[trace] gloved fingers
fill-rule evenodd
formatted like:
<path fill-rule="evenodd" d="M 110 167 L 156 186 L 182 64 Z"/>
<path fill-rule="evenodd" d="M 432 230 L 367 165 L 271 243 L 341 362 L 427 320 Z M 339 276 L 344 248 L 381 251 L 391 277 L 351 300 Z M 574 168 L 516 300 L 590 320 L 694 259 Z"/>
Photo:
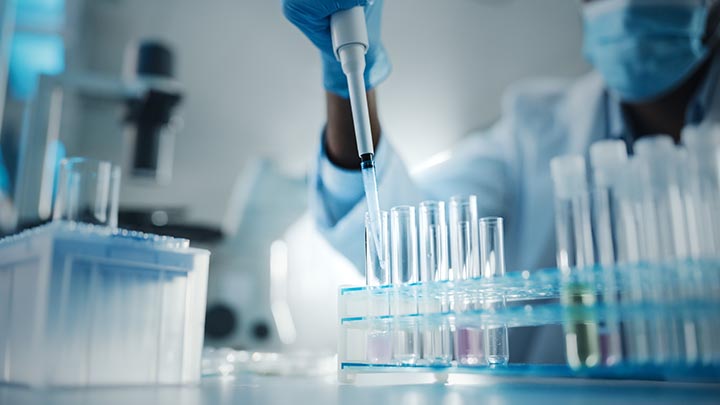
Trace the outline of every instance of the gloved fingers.
<path fill-rule="evenodd" d="M 323 62 L 323 81 L 326 89 L 343 97 L 348 98 L 347 82 L 339 62 L 335 59 L 330 30 L 330 17 L 336 12 L 358 6 L 364 6 L 370 45 L 366 55 L 366 86 L 373 87 L 383 81 L 389 74 L 392 69 L 380 39 L 380 30 L 382 10 L 384 4 L 384 0 L 283 0 L 282 4 L 285 17 L 300 30 L 321 51 Z"/>
<path fill-rule="evenodd" d="M 382 14 L 384 0 L 370 0 L 365 8 L 366 18 L 368 28 L 368 32 L 371 41 L 379 39 L 372 36 L 379 36 L 380 32 L 380 25 Z"/>
<path fill-rule="evenodd" d="M 357 6 L 364 6 L 368 4 L 368 0 L 283 0 L 283 13 L 288 20 L 302 31 L 313 43 L 317 47 L 324 53 L 332 54 L 333 52 L 330 36 L 330 16 L 338 11 L 348 9 Z M 373 0 L 377 3 L 378 0 Z"/>
<path fill-rule="evenodd" d="M 326 19 L 336 12 L 342 10 L 348 9 L 357 6 L 363 6 L 367 5 L 369 0 L 283 0 L 282 4 L 284 15 L 292 22 L 302 23 L 311 20 L 317 21 Z M 376 0 L 371 1 L 378 2 Z"/>

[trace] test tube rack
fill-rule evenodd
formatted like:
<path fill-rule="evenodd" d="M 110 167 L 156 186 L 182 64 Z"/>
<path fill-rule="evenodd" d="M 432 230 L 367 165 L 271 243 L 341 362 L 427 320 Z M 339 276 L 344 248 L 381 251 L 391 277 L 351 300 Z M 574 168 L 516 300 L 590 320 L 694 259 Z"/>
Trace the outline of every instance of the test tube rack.
<path fill-rule="evenodd" d="M 720 261 L 685 261 L 664 265 L 639 264 L 566 270 L 552 269 L 508 273 L 505 277 L 378 286 L 342 287 L 339 292 L 339 381 L 352 383 L 359 375 L 377 373 L 429 373 L 440 383 L 453 374 L 489 374 L 503 376 L 561 377 L 708 382 L 720 382 L 720 342 L 714 338 L 720 329 Z M 525 365 L 512 363 L 512 346 L 509 365 L 495 366 L 483 360 L 470 364 L 458 361 L 458 353 L 466 342 L 459 341 L 460 331 L 470 328 L 485 333 L 495 327 L 534 327 L 544 325 L 561 325 L 565 333 L 567 365 Z M 505 305 L 487 305 L 504 299 Z"/>

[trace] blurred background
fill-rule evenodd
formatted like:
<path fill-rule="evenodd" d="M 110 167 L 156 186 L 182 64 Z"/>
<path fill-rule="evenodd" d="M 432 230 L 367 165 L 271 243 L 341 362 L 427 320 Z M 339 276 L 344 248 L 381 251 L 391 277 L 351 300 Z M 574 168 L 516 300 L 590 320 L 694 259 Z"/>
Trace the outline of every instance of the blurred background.
<path fill-rule="evenodd" d="M 6 96 L 0 106 L 0 148 L 8 169 L 22 225 L 48 220 L 47 194 L 52 194 L 52 175 L 47 172 L 59 156 L 86 156 L 122 164 L 120 227 L 185 237 L 212 251 L 205 344 L 267 350 L 284 347 L 334 351 L 335 307 L 337 285 L 356 282 L 361 275 L 320 240 L 306 211 L 306 183 L 316 152 L 325 112 L 319 55 L 313 46 L 282 16 L 279 0 L 3 0 L 2 4 L 0 88 Z M 394 65 L 394 73 L 378 90 L 384 130 L 411 167 L 447 148 L 470 131 L 488 126 L 499 116 L 502 92 L 512 83 L 532 77 L 576 77 L 588 69 L 580 54 L 581 28 L 577 2 L 566 0 L 386 0 L 383 38 Z M 138 156 L 139 145 L 151 139 L 153 156 Z"/>

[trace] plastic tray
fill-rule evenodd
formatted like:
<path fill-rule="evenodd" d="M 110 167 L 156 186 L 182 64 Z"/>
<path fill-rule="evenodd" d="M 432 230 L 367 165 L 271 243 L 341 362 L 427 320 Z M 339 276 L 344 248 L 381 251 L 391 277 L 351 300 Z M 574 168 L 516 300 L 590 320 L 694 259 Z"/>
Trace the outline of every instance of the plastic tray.
<path fill-rule="evenodd" d="M 196 383 L 200 380 L 209 252 L 191 248 L 186 240 L 66 222 L 55 222 L 0 240 L 0 382 L 36 386 L 71 386 Z"/>

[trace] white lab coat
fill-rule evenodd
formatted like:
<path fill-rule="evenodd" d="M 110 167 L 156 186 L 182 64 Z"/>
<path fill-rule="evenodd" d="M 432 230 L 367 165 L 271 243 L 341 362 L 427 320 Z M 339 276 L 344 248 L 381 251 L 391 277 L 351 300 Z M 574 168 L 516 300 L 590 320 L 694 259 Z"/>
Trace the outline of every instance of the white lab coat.
<path fill-rule="evenodd" d="M 553 267 L 555 263 L 554 210 L 553 189 L 550 172 L 550 159 L 565 154 L 587 154 L 591 143 L 608 137 L 608 109 L 603 82 L 597 73 L 590 73 L 575 81 L 542 80 L 520 83 L 509 90 L 503 100 L 501 119 L 491 128 L 463 139 L 441 162 L 411 174 L 384 138 L 378 147 L 377 160 L 381 206 L 385 209 L 402 204 L 416 204 L 425 199 L 446 199 L 457 194 L 474 194 L 478 196 L 479 216 L 501 216 L 505 218 L 505 237 L 506 265 L 508 271 Z M 320 230 L 334 247 L 350 259 L 359 269 L 363 269 L 364 257 L 363 228 L 366 205 L 362 199 L 346 214 L 335 212 L 336 193 L 346 193 L 327 170 L 320 170 L 314 181 L 311 205 Z M 517 340 L 511 335 L 511 361 L 544 362 L 564 362 L 563 337 L 559 328 L 549 328 L 533 335 L 516 333 Z M 351 180 L 358 196 L 363 195 L 358 174 L 358 180 Z M 329 164 L 321 153 L 320 167 Z M 713 108 L 710 115 L 716 116 L 718 108 Z"/>

